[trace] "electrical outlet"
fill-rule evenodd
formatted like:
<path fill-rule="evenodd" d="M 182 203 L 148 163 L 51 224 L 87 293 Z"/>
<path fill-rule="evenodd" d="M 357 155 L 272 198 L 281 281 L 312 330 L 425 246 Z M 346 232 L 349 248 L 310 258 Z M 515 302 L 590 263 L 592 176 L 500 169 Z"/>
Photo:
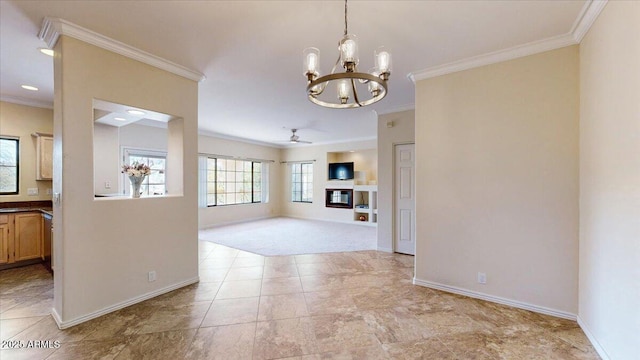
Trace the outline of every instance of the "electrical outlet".
<path fill-rule="evenodd" d="M 34 196 L 38 195 L 38 188 L 28 188 L 28 196 Z"/>
<path fill-rule="evenodd" d="M 487 278 L 486 273 L 484 273 L 478 272 L 477 277 L 477 282 L 481 284 L 486 284 L 487 280 Z"/>
<path fill-rule="evenodd" d="M 111 189 L 111 185 L 110 181 L 105 181 L 104 185 L 105 189 Z"/>
<path fill-rule="evenodd" d="M 151 282 L 156 281 L 156 271 L 150 271 L 148 274 L 148 281 Z"/>

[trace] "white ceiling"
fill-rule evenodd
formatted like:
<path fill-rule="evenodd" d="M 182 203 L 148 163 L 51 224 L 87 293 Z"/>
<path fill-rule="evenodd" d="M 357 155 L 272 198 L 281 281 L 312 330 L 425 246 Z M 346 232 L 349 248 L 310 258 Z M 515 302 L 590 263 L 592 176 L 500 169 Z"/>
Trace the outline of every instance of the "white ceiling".
<path fill-rule="evenodd" d="M 302 50 L 310 45 L 321 49 L 321 71 L 326 74 L 337 58 L 337 43 L 343 32 L 343 1 L 9 1 L 1 0 L 0 5 L 0 94 L 3 100 L 51 105 L 53 97 L 53 59 L 36 50 L 47 45 L 37 37 L 44 16 L 60 18 L 202 73 L 208 78 L 199 84 L 199 129 L 205 132 L 275 144 L 290 137 L 290 128 L 298 128 L 301 140 L 325 143 L 370 139 L 376 136 L 376 114 L 411 108 L 414 102 L 414 85 L 407 75 L 441 65 L 570 33 L 586 7 L 588 0 L 545 1 L 349 1 L 349 31 L 359 36 L 360 70 L 373 67 L 373 50 L 381 45 L 388 47 L 393 55 L 393 70 L 389 84 L 389 95 L 379 103 L 366 108 L 339 110 L 321 108 L 308 101 L 305 94 L 306 81 L 302 69 Z M 37 86 L 41 91 L 31 92 L 20 88 L 21 83 Z"/>

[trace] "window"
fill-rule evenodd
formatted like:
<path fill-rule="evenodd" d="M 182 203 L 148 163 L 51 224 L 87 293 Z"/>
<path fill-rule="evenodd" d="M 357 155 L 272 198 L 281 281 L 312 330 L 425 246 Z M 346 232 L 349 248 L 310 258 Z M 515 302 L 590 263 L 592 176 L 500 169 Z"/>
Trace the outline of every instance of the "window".
<path fill-rule="evenodd" d="M 0 137 L 0 195 L 19 194 L 19 140 L 16 138 L 4 137 Z"/>
<path fill-rule="evenodd" d="M 259 203 L 267 201 L 267 189 L 266 185 L 267 173 L 267 164 L 259 161 L 230 159 L 206 157 L 206 163 L 201 162 L 201 168 L 206 186 L 206 206 L 216 206 L 240 204 Z M 206 167 L 206 173 L 202 170 L 202 166 Z"/>
<path fill-rule="evenodd" d="M 291 174 L 292 176 L 291 180 L 292 202 L 306 202 L 311 203 L 313 200 L 313 163 L 295 163 L 291 165 Z"/>
<path fill-rule="evenodd" d="M 135 149 L 125 149 L 124 151 L 125 157 L 124 162 L 130 164 L 137 162 L 141 164 L 145 164 L 151 168 L 151 172 L 145 179 L 141 187 L 142 196 L 149 196 L 166 195 L 166 178 L 165 174 L 166 166 L 166 153 L 158 151 L 143 150 Z M 125 179 L 124 184 L 125 194 L 129 194 L 131 190 L 128 179 Z"/>

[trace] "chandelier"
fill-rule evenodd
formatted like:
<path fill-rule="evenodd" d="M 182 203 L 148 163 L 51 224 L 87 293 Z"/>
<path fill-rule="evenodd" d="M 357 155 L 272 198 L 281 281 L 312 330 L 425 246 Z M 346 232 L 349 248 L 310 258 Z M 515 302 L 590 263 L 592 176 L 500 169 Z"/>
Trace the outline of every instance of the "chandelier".
<path fill-rule="evenodd" d="M 303 51 L 304 63 L 304 73 L 307 79 L 307 94 L 310 101 L 318 105 L 330 108 L 342 109 L 347 108 L 357 108 L 376 103 L 384 98 L 387 93 L 387 83 L 391 70 L 391 54 L 383 47 L 379 47 L 374 53 L 375 67 L 370 69 L 368 73 L 358 72 L 357 66 L 359 62 L 357 39 L 355 35 L 348 33 L 347 10 L 347 0 L 345 0 L 344 21 L 344 34 L 338 45 L 338 58 L 330 74 L 320 77 L 319 68 L 320 51 L 313 47 L 308 48 Z M 343 66 L 344 72 L 335 72 L 339 65 Z M 330 88 L 336 89 L 334 93 L 326 88 L 331 83 Z M 358 88 L 361 90 L 359 95 Z"/>

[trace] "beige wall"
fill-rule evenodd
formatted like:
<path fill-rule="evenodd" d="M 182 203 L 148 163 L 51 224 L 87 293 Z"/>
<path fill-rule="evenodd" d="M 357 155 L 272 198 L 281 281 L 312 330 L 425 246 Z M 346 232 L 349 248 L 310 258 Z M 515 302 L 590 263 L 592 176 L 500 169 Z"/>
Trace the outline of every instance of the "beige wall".
<path fill-rule="evenodd" d="M 0 135 L 6 135 L 20 137 L 19 168 L 19 194 L 15 195 L 4 195 L 0 196 L 0 202 L 28 201 L 51 200 L 51 195 L 47 194 L 47 190 L 52 188 L 52 181 L 36 181 L 36 139 L 30 135 L 36 132 L 51 134 L 53 133 L 53 111 L 50 109 L 39 108 L 5 102 L 0 102 Z M 38 188 L 38 196 L 27 196 L 27 188 Z"/>
<path fill-rule="evenodd" d="M 573 46 L 421 81 L 416 84 L 416 201 L 417 217 L 416 282 L 441 285 L 478 295 L 484 294 L 566 317 L 574 317 L 578 309 L 578 118 L 579 114 L 578 47 Z M 477 284 L 477 272 L 487 273 L 487 285 Z"/>
<path fill-rule="evenodd" d="M 640 67 L 640 2 L 609 1 L 580 46 L 581 117 L 580 122 L 580 272 L 579 321 L 605 359 L 637 359 L 640 352 Z"/>
<path fill-rule="evenodd" d="M 316 160 L 314 164 L 313 192 L 313 203 L 295 203 L 291 201 L 290 191 L 291 187 L 289 166 L 285 164 L 279 164 L 279 168 L 282 178 L 281 186 L 282 196 L 282 215 L 285 216 L 302 218 L 343 222 L 353 222 L 354 216 L 352 209 L 325 208 L 325 188 L 332 188 L 353 187 L 354 181 L 328 181 L 328 153 L 337 152 L 347 152 L 352 151 L 359 152 L 376 148 L 376 140 L 346 143 L 293 147 L 282 150 L 282 161 Z"/>
<path fill-rule="evenodd" d="M 55 47 L 54 70 L 55 82 L 54 119 L 54 192 L 61 194 L 61 203 L 54 206 L 54 253 L 56 272 L 54 279 L 54 314 L 63 326 L 69 326 L 164 291 L 198 281 L 197 206 L 197 83 L 192 81 L 62 35 Z M 93 165 L 93 99 L 134 106 L 183 118 L 169 123 L 172 134 L 184 133 L 184 141 L 170 136 L 168 140 L 169 156 L 167 188 L 173 196 L 136 199 L 127 198 L 94 200 L 94 183 L 91 179 Z M 157 271 L 157 281 L 147 281 L 148 271 Z"/>
<path fill-rule="evenodd" d="M 280 206 L 282 197 L 281 192 L 280 149 L 271 147 L 200 135 L 198 144 L 199 152 L 205 154 L 227 156 L 249 159 L 274 160 L 268 164 L 269 168 L 269 203 L 253 204 L 243 204 L 227 206 L 200 208 L 198 212 L 200 229 L 213 226 L 276 216 L 280 216 Z"/>
<path fill-rule="evenodd" d="M 393 233 L 394 229 L 393 225 L 394 179 L 394 146 L 398 144 L 414 143 L 415 123 L 415 110 L 406 111 L 382 115 L 378 117 L 378 166 L 381 170 L 378 176 L 378 249 L 384 251 L 391 252 L 393 249 Z M 393 127 L 387 127 L 387 122 L 393 121 Z"/>
<path fill-rule="evenodd" d="M 95 194 L 114 194 L 119 192 L 121 173 L 120 175 L 119 136 L 119 128 L 103 124 L 94 123 L 94 131 L 93 136 L 94 146 L 93 150 L 94 164 L 94 188 Z M 105 186 L 106 181 L 110 183 L 111 188 L 109 189 Z"/>

